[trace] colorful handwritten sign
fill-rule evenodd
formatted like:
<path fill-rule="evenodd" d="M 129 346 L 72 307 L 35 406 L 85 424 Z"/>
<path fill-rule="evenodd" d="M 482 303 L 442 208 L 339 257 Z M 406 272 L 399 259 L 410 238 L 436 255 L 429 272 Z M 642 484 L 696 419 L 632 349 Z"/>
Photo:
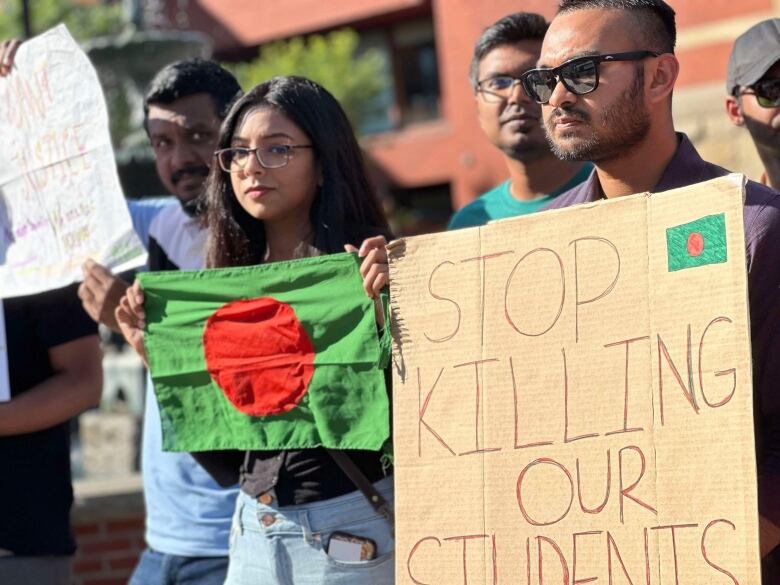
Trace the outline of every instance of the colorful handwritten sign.
<path fill-rule="evenodd" d="M 403 239 L 391 245 L 390 264 L 394 327 L 394 437 L 396 472 L 397 583 L 418 585 L 579 584 L 591 583 L 647 585 L 760 583 L 750 353 L 742 208 L 744 177 L 735 175 L 668 193 L 634 196 L 503 221 L 486 227 Z"/>
<path fill-rule="evenodd" d="M 15 65 L 10 75 L 0 79 L 0 275 L 0 298 L 36 293 L 66 285 L 81 278 L 80 266 L 88 256 L 118 271 L 142 264 L 146 260 L 143 247 L 134 232 L 118 180 L 109 134 L 106 106 L 94 68 L 64 26 L 60 25 L 21 46 L 15 58 Z"/>

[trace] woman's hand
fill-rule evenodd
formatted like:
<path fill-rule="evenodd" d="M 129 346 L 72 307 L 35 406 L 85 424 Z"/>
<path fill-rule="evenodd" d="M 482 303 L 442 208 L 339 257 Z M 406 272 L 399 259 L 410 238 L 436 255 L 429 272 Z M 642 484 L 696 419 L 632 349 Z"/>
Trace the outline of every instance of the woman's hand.
<path fill-rule="evenodd" d="M 131 287 L 128 288 L 125 295 L 120 300 L 119 305 L 115 311 L 115 317 L 122 334 L 130 346 L 137 352 L 144 362 L 148 367 L 144 344 L 145 312 L 143 307 L 144 297 L 139 281 L 136 280 Z"/>
<path fill-rule="evenodd" d="M 345 246 L 346 252 L 357 252 L 358 256 L 363 259 L 360 269 L 363 280 L 363 286 L 367 295 L 375 301 L 377 322 L 380 327 L 384 326 L 384 313 L 378 293 L 389 283 L 389 273 L 387 252 L 385 248 L 387 242 L 384 236 L 376 236 L 364 240 L 359 249 L 349 244 Z"/>

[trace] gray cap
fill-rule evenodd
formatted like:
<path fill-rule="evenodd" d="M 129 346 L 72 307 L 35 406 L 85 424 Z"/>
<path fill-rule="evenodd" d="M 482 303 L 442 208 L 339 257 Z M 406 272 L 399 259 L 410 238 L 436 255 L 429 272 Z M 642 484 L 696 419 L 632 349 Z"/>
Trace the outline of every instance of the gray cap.
<path fill-rule="evenodd" d="M 746 86 L 757 82 L 780 58 L 780 18 L 774 18 L 760 22 L 749 29 L 736 39 L 729 59 L 727 79 L 727 91 L 730 95 L 737 86 Z"/>

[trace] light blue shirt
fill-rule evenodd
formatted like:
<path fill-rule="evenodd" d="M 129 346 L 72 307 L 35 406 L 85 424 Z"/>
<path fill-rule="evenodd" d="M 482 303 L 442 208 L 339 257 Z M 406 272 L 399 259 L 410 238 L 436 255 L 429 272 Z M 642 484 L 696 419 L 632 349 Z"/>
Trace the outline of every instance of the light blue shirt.
<path fill-rule="evenodd" d="M 142 465 L 144 492 L 146 507 L 146 540 L 148 547 L 164 554 L 188 557 L 228 556 L 230 528 L 239 486 L 227 489 L 220 487 L 189 453 L 163 453 L 160 415 L 151 380 L 147 375 L 142 448 Z M 170 205 L 180 205 L 174 197 L 127 200 L 134 228 L 144 246 L 148 247 L 150 225 L 155 217 Z"/>
<path fill-rule="evenodd" d="M 229 538 L 232 516 L 239 491 L 238 486 L 228 489 L 220 487 L 189 453 L 162 452 L 162 435 L 159 409 L 153 393 L 151 379 L 147 379 L 147 392 L 143 432 L 142 463 L 144 494 L 146 506 L 146 541 L 150 548 L 165 554 L 189 557 L 228 556 Z"/>

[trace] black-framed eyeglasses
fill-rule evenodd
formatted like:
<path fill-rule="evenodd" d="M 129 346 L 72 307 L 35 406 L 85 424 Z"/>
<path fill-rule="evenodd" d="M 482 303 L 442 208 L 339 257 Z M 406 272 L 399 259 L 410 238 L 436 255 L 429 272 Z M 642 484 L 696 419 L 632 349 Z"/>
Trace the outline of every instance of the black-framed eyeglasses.
<path fill-rule="evenodd" d="M 510 97 L 514 90 L 515 86 L 521 84 L 521 78 L 508 75 L 497 75 L 477 82 L 476 89 L 486 102 L 497 103 L 502 101 Z"/>
<path fill-rule="evenodd" d="M 658 57 L 660 53 L 649 51 L 633 51 L 629 52 L 601 55 L 585 56 L 572 59 L 554 68 L 542 68 L 532 69 L 524 73 L 521 77 L 523 89 L 530 98 L 541 104 L 547 103 L 551 97 L 558 82 L 562 83 L 567 90 L 576 95 L 582 95 L 592 92 L 599 86 L 599 64 L 622 61 L 636 61 L 651 57 Z"/>
<path fill-rule="evenodd" d="M 287 165 L 292 155 L 294 149 L 313 148 L 311 144 L 300 145 L 276 144 L 275 145 L 261 146 L 255 148 L 235 147 L 218 150 L 214 153 L 220 167 L 223 171 L 231 173 L 238 172 L 246 168 L 252 154 L 263 168 L 272 169 L 283 167 Z"/>
<path fill-rule="evenodd" d="M 741 95 L 746 94 L 752 94 L 756 96 L 756 100 L 760 107 L 771 108 L 780 107 L 780 78 L 769 78 L 760 80 L 752 85 L 743 87 L 735 92 Z"/>

